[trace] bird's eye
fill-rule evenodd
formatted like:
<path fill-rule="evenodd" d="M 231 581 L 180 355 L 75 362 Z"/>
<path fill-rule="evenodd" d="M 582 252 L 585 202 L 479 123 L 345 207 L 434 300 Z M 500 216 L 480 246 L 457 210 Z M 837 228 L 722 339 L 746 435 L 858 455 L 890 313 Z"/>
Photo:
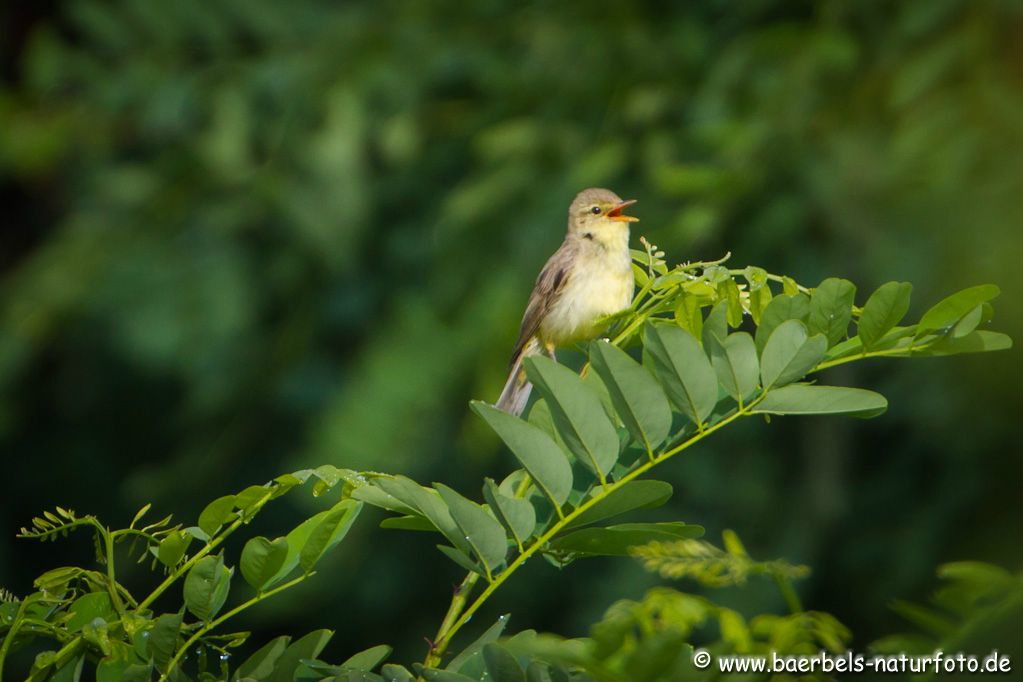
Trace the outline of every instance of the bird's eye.
<path fill-rule="evenodd" d="M 599 206 L 593 206 L 590 210 L 592 214 L 597 215 L 601 214 L 602 210 Z"/>

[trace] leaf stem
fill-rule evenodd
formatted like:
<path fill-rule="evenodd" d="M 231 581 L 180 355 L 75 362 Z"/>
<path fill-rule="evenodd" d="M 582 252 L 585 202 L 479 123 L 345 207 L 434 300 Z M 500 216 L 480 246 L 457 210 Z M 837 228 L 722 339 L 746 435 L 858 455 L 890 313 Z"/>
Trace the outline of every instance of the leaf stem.
<path fill-rule="evenodd" d="M 775 570 L 772 574 L 775 582 L 790 612 L 793 614 L 801 613 L 803 610 L 801 601 L 792 584 L 789 578 Z"/>
<path fill-rule="evenodd" d="M 446 640 L 453 625 L 459 617 L 467 601 L 479 578 L 479 573 L 469 572 L 461 584 L 456 589 L 447 612 L 432 643 L 431 649 L 426 660 L 426 666 L 436 665 L 439 661 L 443 652 L 437 653 L 436 660 L 432 660 L 438 643 Z"/>
<path fill-rule="evenodd" d="M 111 531 L 102 527 L 98 522 L 94 525 L 100 530 L 105 542 L 107 573 L 107 589 L 112 601 L 112 604 L 119 615 L 123 617 L 126 611 L 125 606 L 120 597 L 118 590 L 119 585 L 116 580 L 115 574 L 114 537 Z"/>

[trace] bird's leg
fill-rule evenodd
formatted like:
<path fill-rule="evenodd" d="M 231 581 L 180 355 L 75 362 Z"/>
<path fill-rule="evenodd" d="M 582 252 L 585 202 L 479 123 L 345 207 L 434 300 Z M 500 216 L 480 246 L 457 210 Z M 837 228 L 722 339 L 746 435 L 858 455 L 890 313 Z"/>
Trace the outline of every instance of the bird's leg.
<path fill-rule="evenodd" d="M 548 343 L 544 345 L 550 359 L 556 362 L 557 360 L 555 352 L 555 345 Z"/>

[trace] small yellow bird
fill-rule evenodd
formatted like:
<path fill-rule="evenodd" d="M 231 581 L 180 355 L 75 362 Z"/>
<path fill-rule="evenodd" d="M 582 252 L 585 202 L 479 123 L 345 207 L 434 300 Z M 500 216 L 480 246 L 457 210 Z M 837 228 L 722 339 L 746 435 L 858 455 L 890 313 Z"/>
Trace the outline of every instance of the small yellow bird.
<path fill-rule="evenodd" d="M 516 415 L 522 414 L 532 389 L 522 366 L 523 358 L 546 351 L 553 360 L 555 348 L 593 338 L 601 331 L 600 319 L 630 307 L 633 298 L 634 281 L 629 248 L 629 223 L 639 219 L 621 213 L 636 200 L 624 201 L 611 190 L 592 187 L 579 193 L 570 205 L 565 241 L 547 262 L 538 277 L 524 314 L 519 335 L 511 360 L 511 371 L 496 406 Z"/>

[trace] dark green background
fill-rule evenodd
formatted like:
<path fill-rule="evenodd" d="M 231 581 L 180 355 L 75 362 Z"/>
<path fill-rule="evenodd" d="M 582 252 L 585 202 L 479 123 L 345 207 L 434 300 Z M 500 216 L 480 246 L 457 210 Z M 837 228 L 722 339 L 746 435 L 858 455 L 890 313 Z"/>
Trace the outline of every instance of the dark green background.
<path fill-rule="evenodd" d="M 734 267 L 756 264 L 814 286 L 824 275 L 846 276 L 859 284 L 858 303 L 885 280 L 914 282 L 913 317 L 946 293 L 977 283 L 998 283 L 995 328 L 1023 339 L 1023 5 L 1018 2 L 591 2 L 533 3 L 70 0 L 6 4 L 0 11 L 3 81 L 0 87 L 0 443 L 4 481 L 0 509 L 0 585 L 22 594 L 42 569 L 89 559 L 86 538 L 41 547 L 12 537 L 34 514 L 58 504 L 123 525 L 146 501 L 188 523 L 213 498 L 300 467 L 325 463 L 443 481 L 477 498 L 483 475 L 502 477 L 514 462 L 466 407 L 470 397 L 496 398 L 531 280 L 562 237 L 567 204 L 578 189 L 597 184 L 638 200 L 636 229 L 678 260 L 714 259 L 731 249 Z M 677 487 L 671 507 L 648 515 L 738 531 L 754 555 L 810 564 L 816 572 L 800 586 L 806 607 L 831 611 L 865 642 L 903 627 L 887 606 L 894 597 L 925 598 L 938 562 L 966 558 L 994 561 L 1016 570 L 1022 562 L 1020 353 L 865 363 L 833 372 L 831 381 L 881 390 L 892 403 L 888 414 L 869 422 L 829 419 L 750 421 L 672 462 L 659 474 Z M 380 642 L 396 644 L 398 661 L 420 660 L 460 573 L 424 536 L 377 530 L 370 510 L 317 579 L 237 622 L 260 637 L 336 627 L 328 659 Z M 595 560 L 558 571 L 537 561 L 501 591 L 477 621 L 513 611 L 512 625 L 579 635 L 614 599 L 638 595 L 656 580 L 628 560 Z M 280 535 L 317 505 L 305 494 L 261 518 L 252 531 Z M 756 585 L 723 596 L 746 613 L 781 607 L 769 586 Z"/>

